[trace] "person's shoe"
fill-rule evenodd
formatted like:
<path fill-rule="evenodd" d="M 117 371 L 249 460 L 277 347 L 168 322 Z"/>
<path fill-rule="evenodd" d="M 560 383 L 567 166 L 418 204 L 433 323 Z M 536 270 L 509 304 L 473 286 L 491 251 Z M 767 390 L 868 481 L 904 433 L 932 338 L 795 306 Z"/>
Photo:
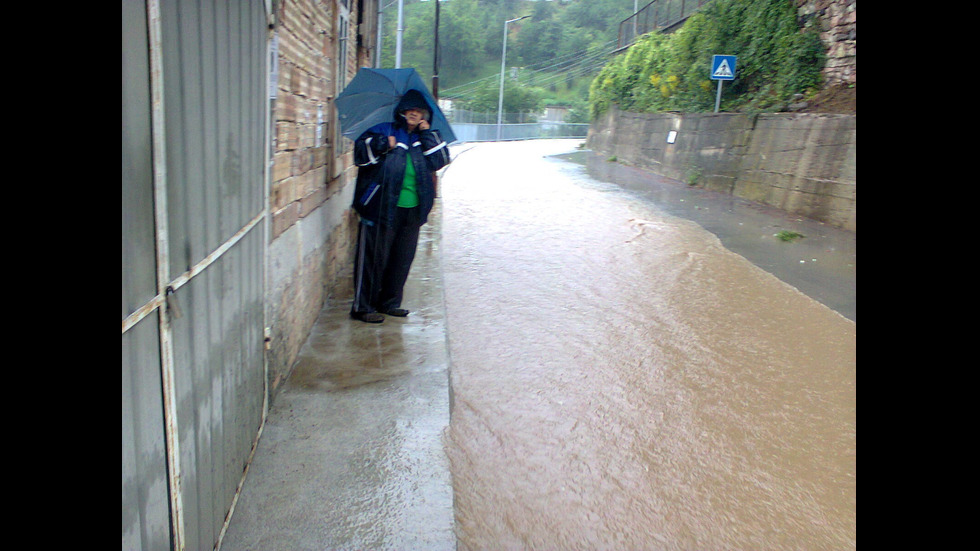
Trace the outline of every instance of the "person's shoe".
<path fill-rule="evenodd" d="M 406 317 L 410 313 L 409 310 L 404 309 L 400 308 L 393 308 L 384 312 L 384 314 L 397 317 Z"/>
<path fill-rule="evenodd" d="M 368 323 L 381 323 L 384 321 L 384 317 L 381 313 L 375 312 L 351 312 L 350 315 L 353 319 L 356 319 Z"/>

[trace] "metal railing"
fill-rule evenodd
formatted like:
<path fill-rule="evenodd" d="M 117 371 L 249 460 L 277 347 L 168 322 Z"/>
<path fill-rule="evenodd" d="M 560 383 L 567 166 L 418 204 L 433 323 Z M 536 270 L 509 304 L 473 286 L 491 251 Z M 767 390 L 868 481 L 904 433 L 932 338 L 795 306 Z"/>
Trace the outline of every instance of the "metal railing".
<path fill-rule="evenodd" d="M 567 138 L 588 137 L 589 123 L 571 123 L 554 120 L 541 120 L 541 113 L 529 112 L 505 113 L 500 128 L 499 139 L 503 141 L 514 140 Z M 444 113 L 452 127 L 458 142 L 498 141 L 498 126 L 496 122 L 496 113 L 475 112 L 462 109 L 446 109 Z"/>
<path fill-rule="evenodd" d="M 509 123 L 500 125 L 500 141 L 539 139 L 574 138 L 584 138 L 588 136 L 589 123 L 538 122 L 536 123 Z M 498 128 L 496 124 L 468 123 L 451 123 L 458 142 L 498 141 Z"/>
<path fill-rule="evenodd" d="M 653 0 L 620 23 L 617 51 L 627 48 L 640 36 L 647 33 L 657 31 L 669 31 L 680 24 L 701 7 L 711 2 L 713 0 Z"/>

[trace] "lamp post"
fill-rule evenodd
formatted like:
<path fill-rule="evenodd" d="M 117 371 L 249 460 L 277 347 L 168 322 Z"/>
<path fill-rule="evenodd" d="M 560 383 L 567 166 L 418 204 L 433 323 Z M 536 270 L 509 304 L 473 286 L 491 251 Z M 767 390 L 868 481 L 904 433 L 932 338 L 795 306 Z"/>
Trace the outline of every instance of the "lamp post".
<path fill-rule="evenodd" d="M 507 36 L 507 24 L 531 17 L 529 14 L 521 17 L 505 21 L 504 24 L 503 45 L 502 54 L 501 68 L 500 85 L 498 97 L 497 130 L 497 141 L 501 140 L 502 109 L 503 105 L 503 96 L 506 54 Z"/>

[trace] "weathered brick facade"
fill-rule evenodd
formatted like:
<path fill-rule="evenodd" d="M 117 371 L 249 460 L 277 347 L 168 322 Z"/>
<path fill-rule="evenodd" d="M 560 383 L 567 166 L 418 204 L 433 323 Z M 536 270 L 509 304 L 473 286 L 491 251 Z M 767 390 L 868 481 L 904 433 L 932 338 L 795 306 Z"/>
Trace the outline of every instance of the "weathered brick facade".
<path fill-rule="evenodd" d="M 272 105 L 270 186 L 268 198 L 271 216 L 268 271 L 267 314 L 269 322 L 269 382 L 273 393 L 284 381 L 325 300 L 347 300 L 357 218 L 349 208 L 354 178 L 350 140 L 340 137 L 334 124 L 333 99 L 360 66 L 372 65 L 372 37 L 357 38 L 358 30 L 374 29 L 377 0 L 284 0 L 276 3 L 274 34 L 277 39 L 275 94 Z"/>
<path fill-rule="evenodd" d="M 326 124 L 317 119 L 323 119 L 329 97 L 328 90 L 333 78 L 330 55 L 333 49 L 334 27 L 332 23 L 336 7 L 333 2 L 314 3 L 310 0 L 287 0 L 281 4 L 276 32 L 278 37 L 278 70 L 277 95 L 274 106 L 274 147 L 271 180 L 270 208 L 273 215 L 273 239 L 326 200 L 327 172 L 331 146 L 323 135 Z"/>

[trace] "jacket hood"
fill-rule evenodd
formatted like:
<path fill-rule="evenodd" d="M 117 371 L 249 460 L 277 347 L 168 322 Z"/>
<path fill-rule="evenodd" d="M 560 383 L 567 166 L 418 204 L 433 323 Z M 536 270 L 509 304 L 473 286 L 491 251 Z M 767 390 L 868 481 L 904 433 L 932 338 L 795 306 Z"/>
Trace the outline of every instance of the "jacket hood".
<path fill-rule="evenodd" d="M 400 114 L 404 111 L 413 108 L 425 110 L 428 114 L 425 119 L 431 123 L 432 110 L 422 93 L 414 89 L 410 89 L 402 96 L 395 109 L 394 116 L 395 122 L 401 122 Z"/>

